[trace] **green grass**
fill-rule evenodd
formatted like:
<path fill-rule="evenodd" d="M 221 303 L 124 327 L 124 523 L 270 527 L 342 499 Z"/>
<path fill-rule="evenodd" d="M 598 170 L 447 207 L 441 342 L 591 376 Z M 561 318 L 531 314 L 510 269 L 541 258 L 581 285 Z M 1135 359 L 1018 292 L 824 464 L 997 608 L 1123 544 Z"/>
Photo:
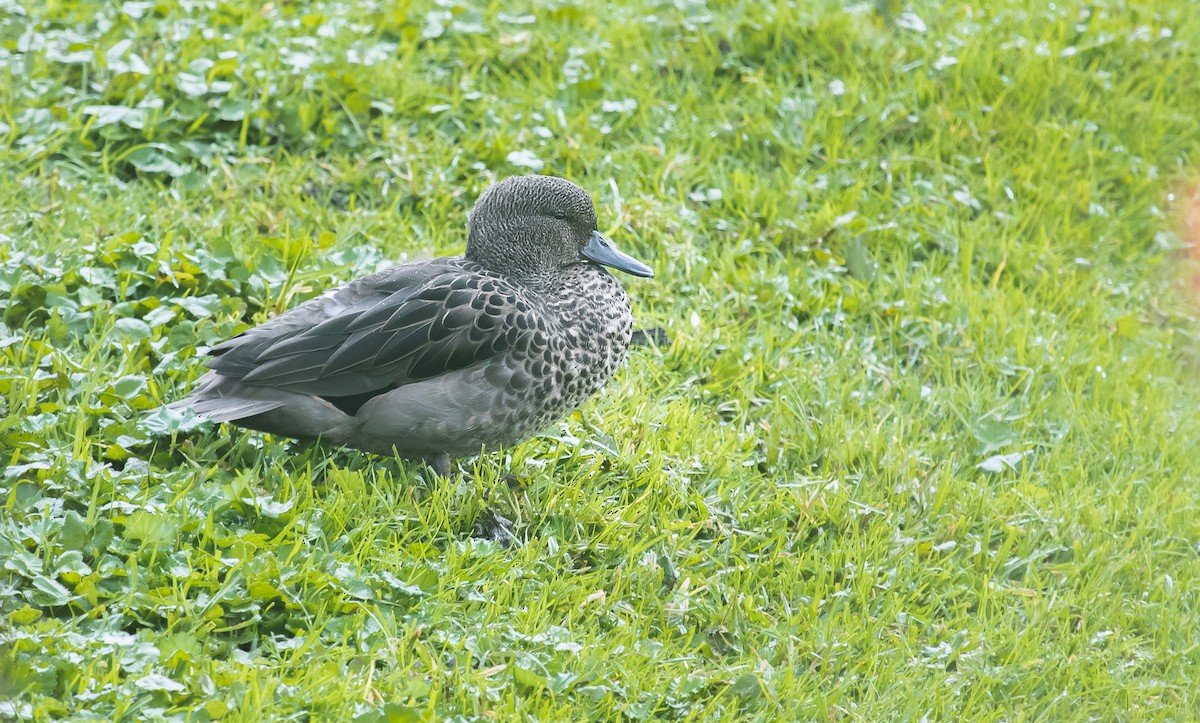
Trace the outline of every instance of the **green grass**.
<path fill-rule="evenodd" d="M 471 4 L 464 2 L 162 3 L 9 0 L 0 4 L 0 455 L 0 718 L 98 720 L 510 720 L 1189 720 L 1200 710 L 1200 327 L 1178 281 L 1184 246 L 1171 220 L 1200 153 L 1200 17 L 1189 0 L 971 3 L 787 3 Z M 657 269 L 653 281 L 626 280 L 640 325 L 667 327 L 671 346 L 638 348 L 610 388 L 545 437 L 468 464 L 475 476 L 447 484 L 400 460 L 290 446 L 284 439 L 146 414 L 201 374 L 203 349 L 342 280 L 403 259 L 462 252 L 466 211 L 490 181 L 534 168 L 573 179 L 595 194 L 603 231 Z M 489 507 L 513 518 L 523 544 L 507 550 L 472 534 Z"/>

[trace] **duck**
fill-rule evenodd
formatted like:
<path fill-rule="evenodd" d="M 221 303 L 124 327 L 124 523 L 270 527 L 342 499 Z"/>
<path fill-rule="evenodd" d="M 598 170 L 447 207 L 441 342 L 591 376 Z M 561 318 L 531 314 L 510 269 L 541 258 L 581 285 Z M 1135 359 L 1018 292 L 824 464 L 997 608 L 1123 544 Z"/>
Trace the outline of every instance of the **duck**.
<path fill-rule="evenodd" d="M 646 279 L 655 276 L 652 267 L 620 250 L 598 230 L 596 211 L 590 195 L 577 184 L 554 176 L 528 175 L 506 178 L 485 189 L 468 215 L 465 255 L 405 263 L 349 282 L 211 348 L 205 373 L 186 396 L 164 406 L 171 411 L 190 410 L 201 418 L 301 440 L 309 440 L 423 462 L 444 478 L 450 475 L 452 460 L 511 447 L 541 432 L 603 389 L 627 357 L 634 321 L 629 296 L 610 269 Z"/>

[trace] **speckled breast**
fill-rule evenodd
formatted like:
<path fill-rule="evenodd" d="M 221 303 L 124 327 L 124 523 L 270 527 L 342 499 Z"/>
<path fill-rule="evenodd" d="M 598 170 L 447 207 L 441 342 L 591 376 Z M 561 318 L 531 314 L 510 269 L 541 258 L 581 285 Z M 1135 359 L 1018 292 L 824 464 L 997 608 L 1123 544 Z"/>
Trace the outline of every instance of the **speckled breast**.
<path fill-rule="evenodd" d="M 514 442 L 542 431 L 551 423 L 569 413 L 602 388 L 613 376 L 627 354 L 632 331 L 632 316 L 629 298 L 618 281 L 606 271 L 588 263 L 574 268 L 551 290 L 540 298 L 548 325 L 544 334 L 535 334 L 526 361 L 526 368 L 532 378 L 529 388 L 512 400 L 516 404 L 508 412 L 507 426 L 516 433 Z"/>

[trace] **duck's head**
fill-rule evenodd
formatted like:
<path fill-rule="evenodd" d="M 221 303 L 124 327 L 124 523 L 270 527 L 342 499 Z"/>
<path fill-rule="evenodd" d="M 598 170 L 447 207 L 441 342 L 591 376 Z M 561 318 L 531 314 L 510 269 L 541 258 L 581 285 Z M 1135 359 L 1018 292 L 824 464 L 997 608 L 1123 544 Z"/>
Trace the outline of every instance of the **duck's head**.
<path fill-rule="evenodd" d="M 496 183 L 482 193 L 469 217 L 466 257 L 494 271 L 528 283 L 545 284 L 566 268 L 581 263 L 593 263 L 642 277 L 653 277 L 653 271 L 649 266 L 618 250 L 598 232 L 594 205 L 589 195 L 580 187 L 566 180 L 550 176 L 531 175 L 511 177 Z"/>

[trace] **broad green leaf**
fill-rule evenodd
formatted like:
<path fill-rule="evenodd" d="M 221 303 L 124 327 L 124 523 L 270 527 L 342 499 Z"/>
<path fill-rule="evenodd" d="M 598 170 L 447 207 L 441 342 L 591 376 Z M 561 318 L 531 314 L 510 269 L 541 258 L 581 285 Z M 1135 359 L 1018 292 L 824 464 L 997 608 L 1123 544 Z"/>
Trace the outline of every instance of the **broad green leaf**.
<path fill-rule="evenodd" d="M 134 684 L 139 688 L 149 691 L 176 692 L 182 692 L 188 690 L 185 685 L 163 675 L 155 673 L 152 673 L 141 678 L 134 680 Z"/>
<path fill-rule="evenodd" d="M 116 321 L 114 325 L 114 332 L 123 338 L 134 341 L 151 338 L 152 330 L 149 324 L 140 319 L 128 318 L 123 318 Z"/>
<path fill-rule="evenodd" d="M 163 151 L 153 147 L 143 146 L 133 151 L 126 156 L 126 160 L 140 171 L 148 173 L 161 173 L 173 177 L 180 177 L 187 173 L 190 169 L 171 158 Z"/>
<path fill-rule="evenodd" d="M 871 281 L 875 279 L 876 273 L 876 267 L 861 237 L 856 236 L 849 241 L 846 248 L 846 263 L 848 271 L 852 277 L 861 281 Z"/>
<path fill-rule="evenodd" d="M 65 605 L 72 597 L 70 591 L 56 581 L 42 575 L 34 576 L 32 583 L 36 591 L 33 595 L 33 599 L 37 604 L 45 606 L 56 606 Z"/>
<path fill-rule="evenodd" d="M 73 510 L 66 513 L 63 526 L 59 538 L 60 544 L 65 548 L 71 550 L 84 550 L 87 545 L 90 536 L 83 517 Z"/>
<path fill-rule="evenodd" d="M 32 623 L 37 620 L 43 615 L 42 611 L 32 607 L 27 604 L 22 607 L 9 613 L 8 618 L 13 624 L 20 625 L 26 625 Z"/>

